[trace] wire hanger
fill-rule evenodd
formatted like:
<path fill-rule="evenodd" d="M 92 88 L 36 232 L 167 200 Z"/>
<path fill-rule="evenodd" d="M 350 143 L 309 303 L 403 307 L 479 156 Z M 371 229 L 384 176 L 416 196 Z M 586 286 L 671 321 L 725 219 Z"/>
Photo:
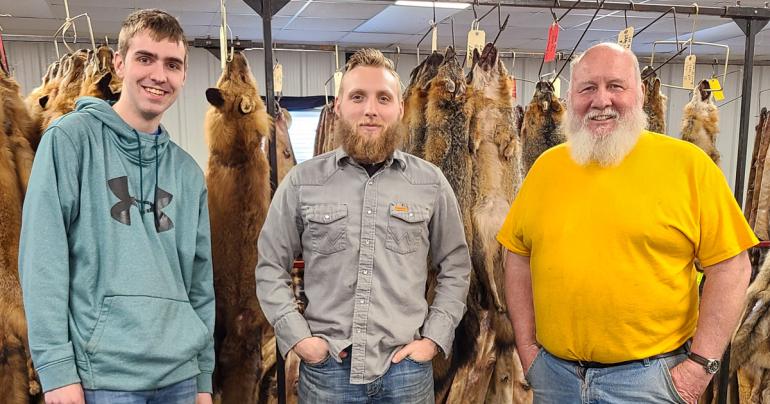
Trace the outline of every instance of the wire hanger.
<path fill-rule="evenodd" d="M 95 53 L 96 48 L 91 20 L 87 13 L 84 13 L 71 18 L 70 13 L 68 0 L 63 0 L 65 8 L 66 17 L 64 22 L 54 34 L 53 36 L 53 40 L 57 58 L 61 57 L 59 50 L 58 43 L 59 39 L 61 39 L 62 43 L 70 53 L 74 52 L 67 42 L 66 37 L 67 32 L 72 28 L 73 38 L 72 44 L 77 43 L 77 28 L 74 21 L 85 16 L 88 26 L 92 48 Z"/>
<path fill-rule="evenodd" d="M 551 81 L 551 85 L 553 85 L 555 81 L 570 61 L 585 35 L 586 35 L 590 27 L 595 20 L 598 13 L 602 8 L 605 0 L 600 0 L 599 4 L 592 17 L 588 24 L 575 45 L 571 51 L 565 62 L 559 70 Z"/>

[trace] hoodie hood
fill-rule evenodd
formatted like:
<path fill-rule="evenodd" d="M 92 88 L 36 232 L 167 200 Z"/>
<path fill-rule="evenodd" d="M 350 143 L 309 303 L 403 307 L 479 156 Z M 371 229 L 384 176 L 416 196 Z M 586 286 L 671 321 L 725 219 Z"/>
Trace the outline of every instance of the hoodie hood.
<path fill-rule="evenodd" d="M 127 160 L 133 164 L 143 167 L 147 167 L 156 163 L 156 159 L 162 158 L 169 144 L 169 136 L 163 125 L 158 126 L 160 133 L 156 135 L 140 132 L 131 127 L 118 115 L 107 101 L 93 97 L 81 97 L 76 102 L 76 111 L 88 113 L 100 121 L 112 130 L 103 132 L 117 147 Z"/>

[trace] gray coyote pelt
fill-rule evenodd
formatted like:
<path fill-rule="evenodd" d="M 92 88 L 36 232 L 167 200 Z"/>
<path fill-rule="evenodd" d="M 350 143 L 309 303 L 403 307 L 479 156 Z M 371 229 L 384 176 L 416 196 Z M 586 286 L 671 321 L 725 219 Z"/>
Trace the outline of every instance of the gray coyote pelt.
<path fill-rule="evenodd" d="M 718 126 L 719 120 L 719 115 L 718 110 L 711 100 L 711 93 L 708 81 L 702 80 L 693 92 L 693 96 L 691 100 L 685 107 L 682 122 L 681 138 L 696 145 L 705 151 L 717 165 L 720 161 L 720 154 L 716 147 L 716 140 L 719 130 Z"/>
<path fill-rule="evenodd" d="M 665 114 L 667 98 L 660 90 L 661 84 L 660 80 L 649 65 L 642 72 L 644 92 L 644 100 L 643 109 L 647 116 L 648 130 L 659 133 L 664 134 L 666 129 L 665 122 Z"/>
<path fill-rule="evenodd" d="M 270 121 L 245 56 L 235 52 L 232 61 L 228 62 L 215 88 L 209 88 L 205 94 L 211 106 L 206 114 L 205 130 L 210 152 L 207 176 L 211 229 L 212 251 L 217 312 L 216 316 L 215 339 L 217 364 L 214 377 L 215 397 L 223 403 L 258 403 L 258 386 L 263 374 L 261 344 L 272 331 L 261 310 L 255 294 L 255 280 L 254 271 L 257 261 L 257 239 L 268 209 L 270 196 L 269 165 L 261 144 L 270 133 Z"/>
<path fill-rule="evenodd" d="M 0 109 L 0 167 L 0 222 L 3 226 L 0 230 L 0 390 L 3 403 L 16 404 L 35 402 L 41 399 L 41 391 L 31 360 L 27 336 L 27 326 L 23 306 L 18 270 L 18 254 L 22 206 L 33 159 L 33 153 L 27 139 L 28 133 L 33 130 L 32 123 L 20 94 L 17 82 L 0 70 L 0 95 L 4 103 Z"/>
<path fill-rule="evenodd" d="M 563 103 L 554 93 L 554 89 L 551 83 L 547 81 L 541 81 L 536 84 L 535 93 L 525 111 L 521 133 L 523 153 L 522 158 L 524 176 L 540 155 L 550 148 L 565 142 L 566 138 L 562 131 L 561 126 L 565 111 Z"/>
<path fill-rule="evenodd" d="M 426 108 L 431 80 L 437 75 L 439 65 L 443 62 L 443 56 L 439 53 L 435 51 L 410 72 L 410 82 L 404 93 L 404 114 L 402 120 L 406 129 L 406 137 L 402 143 L 403 150 L 419 157 L 423 157 L 426 131 Z"/>

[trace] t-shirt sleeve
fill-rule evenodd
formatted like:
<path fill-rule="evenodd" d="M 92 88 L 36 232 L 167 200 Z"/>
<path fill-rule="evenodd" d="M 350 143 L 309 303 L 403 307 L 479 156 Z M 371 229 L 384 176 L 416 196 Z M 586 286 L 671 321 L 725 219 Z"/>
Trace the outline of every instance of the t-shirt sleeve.
<path fill-rule="evenodd" d="M 524 212 L 526 212 L 526 197 L 527 185 L 525 181 L 519 193 L 514 200 L 514 201 L 496 238 L 505 248 L 516 254 L 523 256 L 530 256 L 531 250 L 530 246 L 525 242 L 523 225 L 524 221 Z"/>
<path fill-rule="evenodd" d="M 735 199 L 723 174 L 716 165 L 709 161 L 704 164 L 703 173 L 698 185 L 700 233 L 700 242 L 697 252 L 697 256 L 705 268 L 735 256 L 759 242 L 753 231 L 748 224 Z"/>

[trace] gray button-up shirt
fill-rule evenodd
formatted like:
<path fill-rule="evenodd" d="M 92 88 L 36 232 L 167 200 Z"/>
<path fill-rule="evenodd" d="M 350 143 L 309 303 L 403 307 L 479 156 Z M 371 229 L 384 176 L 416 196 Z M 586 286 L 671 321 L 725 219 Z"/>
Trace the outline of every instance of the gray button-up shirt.
<path fill-rule="evenodd" d="M 422 337 L 431 338 L 447 355 L 451 348 L 455 329 L 464 313 L 471 265 L 457 202 L 450 185 L 437 167 L 411 155 L 398 151 L 370 178 L 364 169 L 340 148 L 303 163 L 292 169 L 276 191 L 258 241 L 259 261 L 256 270 L 257 295 L 264 313 L 274 328 L 279 349 L 284 356 L 301 339 L 312 336 L 322 337 L 328 342 L 331 356 L 339 362 L 340 351 L 352 346 L 350 384 L 370 383 L 387 372 L 393 355 L 400 347 Z M 298 312 L 291 287 L 290 271 L 293 260 L 301 254 L 305 262 L 304 283 L 308 303 L 303 316 Z M 438 271 L 434 302 L 429 306 L 425 297 L 429 253 L 433 267 Z"/>

